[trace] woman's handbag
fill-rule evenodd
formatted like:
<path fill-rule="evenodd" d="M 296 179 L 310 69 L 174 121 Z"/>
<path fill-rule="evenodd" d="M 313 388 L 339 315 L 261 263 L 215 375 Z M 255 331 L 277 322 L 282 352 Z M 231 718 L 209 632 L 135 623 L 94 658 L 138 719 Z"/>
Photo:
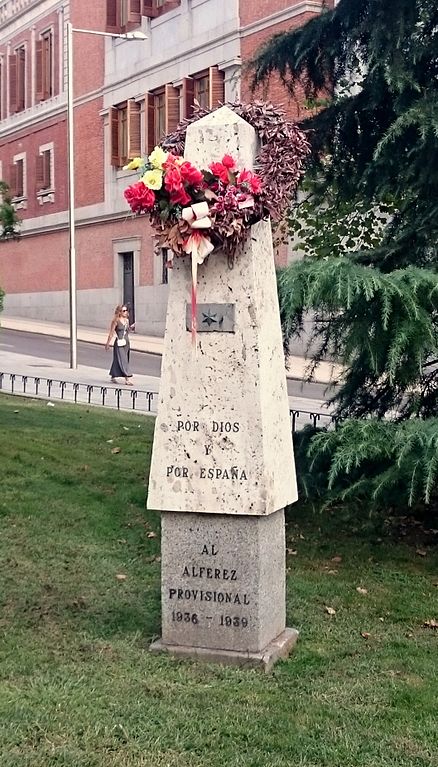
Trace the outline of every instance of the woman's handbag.
<path fill-rule="evenodd" d="M 126 340 L 123 336 L 123 338 L 117 338 L 116 341 L 117 346 L 121 347 L 126 346 Z"/>

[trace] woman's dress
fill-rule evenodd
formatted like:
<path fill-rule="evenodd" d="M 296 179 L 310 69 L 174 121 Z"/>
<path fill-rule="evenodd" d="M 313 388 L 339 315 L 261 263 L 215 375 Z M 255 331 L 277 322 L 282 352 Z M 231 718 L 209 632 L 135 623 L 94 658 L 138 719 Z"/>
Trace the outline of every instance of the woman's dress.
<path fill-rule="evenodd" d="M 132 376 L 129 367 L 130 348 L 129 337 L 129 323 L 125 323 L 119 320 L 116 325 L 115 329 L 116 337 L 113 348 L 113 356 L 112 365 L 109 374 L 111 378 L 123 377 L 127 378 Z M 126 339 L 126 344 L 121 346 L 118 345 L 118 340 Z"/>

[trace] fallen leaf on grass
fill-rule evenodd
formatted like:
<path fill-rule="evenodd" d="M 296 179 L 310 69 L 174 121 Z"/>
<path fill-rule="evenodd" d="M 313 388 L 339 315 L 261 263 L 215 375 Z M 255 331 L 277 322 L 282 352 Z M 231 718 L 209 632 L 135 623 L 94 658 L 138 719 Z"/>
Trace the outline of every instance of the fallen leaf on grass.
<path fill-rule="evenodd" d="M 47 406 L 50 407 L 55 407 L 54 403 L 50 402 L 47 402 Z"/>
<path fill-rule="evenodd" d="M 113 443 L 113 439 L 108 439 L 107 442 L 109 444 Z"/>
<path fill-rule="evenodd" d="M 369 639 L 371 636 L 372 635 L 368 632 L 361 632 L 361 637 L 365 639 Z"/>
<path fill-rule="evenodd" d="M 147 534 L 147 538 L 156 538 L 157 536 L 158 535 L 154 532 L 152 531 Z"/>
<path fill-rule="evenodd" d="M 359 594 L 364 595 L 368 594 L 368 590 L 365 588 L 361 587 L 357 587 L 356 590 Z"/>
<path fill-rule="evenodd" d="M 124 431 L 129 431 L 129 427 L 124 426 L 122 427 Z"/>
<path fill-rule="evenodd" d="M 338 555 L 332 558 L 331 561 L 337 563 L 341 563 L 342 561 L 342 557 Z"/>
<path fill-rule="evenodd" d="M 121 448 L 119 447 L 115 447 L 111 449 L 111 453 L 114 454 L 119 454 L 121 452 Z"/>
<path fill-rule="evenodd" d="M 17 414 L 21 411 L 18 410 L 14 410 L 14 413 Z"/>
<path fill-rule="evenodd" d="M 297 550 L 292 549 L 288 548 L 287 550 L 287 554 L 291 556 L 296 556 L 298 552 L 297 551 Z"/>
<path fill-rule="evenodd" d="M 423 626 L 423 627 L 427 628 L 438 629 L 438 621 L 434 619 L 432 619 L 424 621 Z"/>
<path fill-rule="evenodd" d="M 116 579 L 119 581 L 125 581 L 127 579 L 127 575 L 125 574 L 120 573 L 116 574 Z"/>
<path fill-rule="evenodd" d="M 324 607 L 326 613 L 330 615 L 334 615 L 336 614 L 336 610 L 333 607 L 327 606 Z"/>
<path fill-rule="evenodd" d="M 82 609 L 86 607 L 86 600 L 84 596 L 79 596 L 79 597 L 73 600 L 72 604 L 74 608 L 78 609 Z"/>
<path fill-rule="evenodd" d="M 336 569 L 329 569 L 327 572 L 327 574 L 332 575 L 336 575 L 338 574 L 338 570 Z"/>
<path fill-rule="evenodd" d="M 416 552 L 416 554 L 422 557 L 426 557 L 427 555 L 427 551 L 423 549 L 417 549 Z"/>

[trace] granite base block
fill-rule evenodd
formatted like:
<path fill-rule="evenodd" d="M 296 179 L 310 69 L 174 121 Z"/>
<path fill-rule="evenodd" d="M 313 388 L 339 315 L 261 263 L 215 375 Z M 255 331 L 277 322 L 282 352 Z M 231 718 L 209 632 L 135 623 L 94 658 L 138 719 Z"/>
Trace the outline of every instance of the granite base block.
<path fill-rule="evenodd" d="M 174 512 L 163 512 L 161 516 L 162 640 L 167 646 L 187 646 L 258 654 L 286 628 L 285 599 L 285 534 L 283 509 L 275 513 L 264 517 L 252 517 Z"/>
<path fill-rule="evenodd" d="M 149 646 L 149 651 L 154 654 L 166 652 L 174 657 L 191 658 L 200 661 L 244 668 L 257 668 L 269 673 L 276 662 L 287 658 L 296 644 L 299 634 L 298 630 L 291 628 L 286 628 L 276 639 L 272 641 L 260 652 L 246 652 L 234 650 L 226 650 L 165 644 L 161 639 L 155 641 Z"/>

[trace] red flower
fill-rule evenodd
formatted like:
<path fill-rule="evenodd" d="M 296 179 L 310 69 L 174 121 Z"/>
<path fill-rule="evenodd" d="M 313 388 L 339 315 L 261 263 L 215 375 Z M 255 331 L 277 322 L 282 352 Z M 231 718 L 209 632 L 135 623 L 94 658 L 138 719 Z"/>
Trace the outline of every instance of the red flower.
<path fill-rule="evenodd" d="M 189 185 L 194 186 L 200 186 L 204 179 L 203 174 L 189 162 L 186 161 L 181 164 L 180 169 L 182 179 Z"/>
<path fill-rule="evenodd" d="M 142 181 L 139 181 L 131 186 L 124 191 L 124 195 L 131 209 L 135 213 L 141 213 L 151 209 L 155 203 L 155 193 L 145 185 Z"/>
<path fill-rule="evenodd" d="M 180 170 L 177 166 L 173 165 L 167 169 L 164 178 L 164 185 L 166 189 L 169 193 L 178 190 L 182 187 L 182 179 L 181 175 Z"/>
<path fill-rule="evenodd" d="M 225 165 L 219 162 L 214 162 L 209 165 L 209 168 L 213 174 L 219 178 L 224 184 L 229 184 L 229 174 L 228 170 Z"/>
<path fill-rule="evenodd" d="M 229 155 L 225 155 L 222 159 L 222 165 L 223 165 L 229 170 L 233 170 L 235 167 L 235 162 L 233 158 Z"/>
<path fill-rule="evenodd" d="M 186 191 L 182 185 L 180 188 L 170 191 L 170 202 L 173 204 L 182 205 L 186 205 L 192 202 L 190 195 Z"/>

